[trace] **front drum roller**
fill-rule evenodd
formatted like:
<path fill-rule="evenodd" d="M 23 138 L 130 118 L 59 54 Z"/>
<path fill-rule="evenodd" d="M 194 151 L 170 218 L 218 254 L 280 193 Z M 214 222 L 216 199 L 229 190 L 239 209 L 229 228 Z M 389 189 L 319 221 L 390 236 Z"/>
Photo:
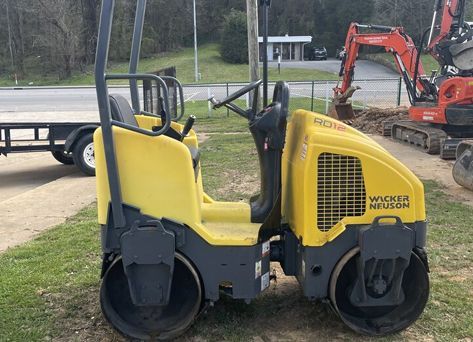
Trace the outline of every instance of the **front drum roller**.
<path fill-rule="evenodd" d="M 121 257 L 116 259 L 108 269 L 103 278 L 100 293 L 100 301 L 103 314 L 113 327 L 122 334 L 133 339 L 144 340 L 166 340 L 174 338 L 182 334 L 190 327 L 201 308 L 203 292 L 199 276 L 192 264 L 181 254 L 175 253 L 175 259 L 174 270 L 169 303 L 165 306 L 136 306 L 132 303 L 127 278 L 125 274 Z"/>
<path fill-rule="evenodd" d="M 406 328 L 416 321 L 423 311 L 428 300 L 429 292 L 429 282 L 428 273 L 425 265 L 416 253 L 412 252 L 409 265 L 405 271 L 402 280 L 402 289 L 405 296 L 403 301 L 399 305 L 389 306 L 367 306 L 361 307 L 353 305 L 350 299 L 354 285 L 358 277 L 357 266 L 357 262 L 360 255 L 360 248 L 356 247 L 349 252 L 339 261 L 332 274 L 330 284 L 330 299 L 333 306 L 345 324 L 356 332 L 373 336 L 381 336 L 396 333 Z M 387 279 L 390 274 L 380 274 L 379 279 Z M 378 277 L 377 273 L 374 277 Z"/>

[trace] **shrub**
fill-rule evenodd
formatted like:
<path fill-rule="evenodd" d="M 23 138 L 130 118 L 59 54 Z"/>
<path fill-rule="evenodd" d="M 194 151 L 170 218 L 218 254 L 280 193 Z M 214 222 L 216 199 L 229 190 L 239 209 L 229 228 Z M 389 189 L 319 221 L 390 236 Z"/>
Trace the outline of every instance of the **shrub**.
<path fill-rule="evenodd" d="M 248 63 L 248 51 L 247 28 L 247 20 L 246 13 L 232 9 L 230 13 L 224 18 L 224 23 L 221 40 L 220 49 L 220 53 L 222 57 L 226 62 L 234 64 L 243 64 Z"/>

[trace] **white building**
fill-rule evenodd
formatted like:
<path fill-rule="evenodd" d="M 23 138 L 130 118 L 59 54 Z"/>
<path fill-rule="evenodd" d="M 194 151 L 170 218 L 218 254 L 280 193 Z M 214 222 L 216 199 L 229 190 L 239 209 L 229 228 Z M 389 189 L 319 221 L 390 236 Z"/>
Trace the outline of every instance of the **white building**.
<path fill-rule="evenodd" d="M 280 54 L 283 61 L 304 61 L 304 49 L 306 45 L 312 42 L 312 36 L 291 36 L 287 35 L 285 36 L 272 36 L 268 37 L 268 46 L 267 50 L 268 54 L 268 61 L 278 61 L 277 54 Z M 260 56 L 262 56 L 263 48 L 263 37 L 259 37 L 260 49 Z"/>

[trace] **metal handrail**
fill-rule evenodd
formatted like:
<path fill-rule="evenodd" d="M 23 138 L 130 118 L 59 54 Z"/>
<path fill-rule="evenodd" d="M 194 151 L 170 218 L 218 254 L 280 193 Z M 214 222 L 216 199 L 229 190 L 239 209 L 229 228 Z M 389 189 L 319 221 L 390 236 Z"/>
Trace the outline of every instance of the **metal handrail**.
<path fill-rule="evenodd" d="M 169 80 L 173 81 L 179 90 L 179 97 L 181 110 L 181 114 L 173 120 L 177 122 L 182 119 L 182 118 L 185 114 L 185 105 L 184 92 L 183 87 L 181 83 L 177 78 L 170 76 L 158 76 L 160 77 L 164 80 Z"/>

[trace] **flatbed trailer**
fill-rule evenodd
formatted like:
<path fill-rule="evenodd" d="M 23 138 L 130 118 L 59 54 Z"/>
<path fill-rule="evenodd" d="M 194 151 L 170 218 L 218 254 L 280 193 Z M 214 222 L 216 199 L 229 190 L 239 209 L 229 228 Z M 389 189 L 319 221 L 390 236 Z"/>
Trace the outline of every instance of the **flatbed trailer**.
<path fill-rule="evenodd" d="M 0 155 L 7 156 L 12 153 L 50 152 L 56 160 L 66 165 L 70 165 L 74 164 L 85 174 L 91 176 L 95 175 L 95 164 L 93 140 L 93 133 L 100 125 L 99 123 L 69 122 L 64 123 L 60 122 L 26 122 L 24 123 L 0 123 Z"/>

